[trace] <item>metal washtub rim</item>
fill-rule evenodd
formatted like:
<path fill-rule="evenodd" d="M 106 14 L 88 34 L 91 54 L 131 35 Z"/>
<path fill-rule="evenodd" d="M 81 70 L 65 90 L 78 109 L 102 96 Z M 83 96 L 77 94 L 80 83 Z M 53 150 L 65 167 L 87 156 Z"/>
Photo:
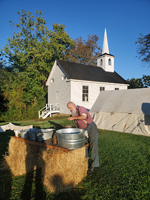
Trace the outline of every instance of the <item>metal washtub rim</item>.
<path fill-rule="evenodd" d="M 72 128 L 64 128 L 66 129 L 62 129 L 56 130 L 56 133 L 61 134 L 71 134 L 71 131 L 78 132 L 73 134 L 79 134 L 84 132 L 84 129 Z"/>
<path fill-rule="evenodd" d="M 77 141 L 84 141 L 83 137 L 82 139 L 75 140 L 71 140 L 72 142 Z M 60 141 L 64 141 L 68 142 L 70 140 L 63 140 L 65 139 L 62 140 Z"/>

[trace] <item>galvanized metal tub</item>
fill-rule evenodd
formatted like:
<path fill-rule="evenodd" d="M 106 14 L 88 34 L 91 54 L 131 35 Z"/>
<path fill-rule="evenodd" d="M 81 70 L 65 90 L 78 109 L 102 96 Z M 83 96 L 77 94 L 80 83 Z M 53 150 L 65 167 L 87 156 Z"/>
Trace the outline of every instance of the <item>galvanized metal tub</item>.
<path fill-rule="evenodd" d="M 41 142 L 45 140 L 47 140 L 51 138 L 52 138 L 53 134 L 55 131 L 55 129 L 40 129 L 36 131 L 37 133 L 37 141 Z"/>
<path fill-rule="evenodd" d="M 73 128 L 67 128 L 65 129 L 60 129 L 56 131 L 56 135 L 59 148 L 60 147 L 66 148 L 70 150 L 77 149 L 83 147 L 85 144 L 85 138 L 84 131 L 83 129 Z"/>
<path fill-rule="evenodd" d="M 20 130 L 21 139 L 22 138 L 27 139 L 29 137 L 28 134 L 29 129 L 24 129 L 26 130 Z"/>
<path fill-rule="evenodd" d="M 35 141 L 36 141 L 37 135 L 37 131 L 36 133 L 37 129 L 31 129 L 33 130 L 29 130 L 28 133 L 30 140 Z"/>

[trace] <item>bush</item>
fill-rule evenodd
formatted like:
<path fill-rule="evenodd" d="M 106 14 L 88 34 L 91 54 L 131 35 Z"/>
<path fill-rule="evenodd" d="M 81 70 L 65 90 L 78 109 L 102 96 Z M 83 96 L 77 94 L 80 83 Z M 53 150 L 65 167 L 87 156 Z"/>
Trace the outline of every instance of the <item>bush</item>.
<path fill-rule="evenodd" d="M 4 113 L 1 113 L 0 116 L 0 121 L 16 121 L 21 120 L 36 119 L 38 118 L 38 112 L 41 108 L 43 106 L 37 105 L 35 106 L 31 106 L 26 109 L 22 109 L 18 110 L 14 109 L 10 109 Z"/>

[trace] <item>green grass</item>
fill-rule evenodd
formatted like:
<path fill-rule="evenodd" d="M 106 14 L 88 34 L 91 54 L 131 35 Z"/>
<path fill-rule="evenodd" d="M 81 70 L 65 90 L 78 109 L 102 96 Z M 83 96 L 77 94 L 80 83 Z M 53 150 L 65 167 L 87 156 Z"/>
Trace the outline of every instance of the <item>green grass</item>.
<path fill-rule="evenodd" d="M 55 195 L 51 194 L 43 185 L 40 181 L 40 173 L 32 172 L 26 175 L 13 177 L 9 171 L 3 171 L 0 168 L 0 199 L 51 199 L 62 200 L 60 199 L 69 200 L 94 200 L 98 199 L 115 200 L 134 200 L 138 199 L 145 200 L 149 200 L 150 198 L 150 137 L 129 134 L 110 131 L 105 131 L 103 134 L 102 130 L 99 130 L 99 150 L 100 166 L 96 172 L 92 176 L 88 175 L 77 187 L 71 190 Z M 62 119 L 38 121 L 31 121 L 13 122 L 17 124 L 24 125 L 34 124 L 35 127 L 38 126 L 42 128 L 46 128 L 53 127 L 58 129 L 64 125 L 66 118 Z M 9 130 L 4 133 L 0 133 L 0 158 L 2 161 L 2 156 L 7 150 L 9 140 L 9 136 L 15 134 Z M 24 189 L 26 177 L 29 177 L 27 185 L 30 186 L 28 190 L 25 187 Z"/>

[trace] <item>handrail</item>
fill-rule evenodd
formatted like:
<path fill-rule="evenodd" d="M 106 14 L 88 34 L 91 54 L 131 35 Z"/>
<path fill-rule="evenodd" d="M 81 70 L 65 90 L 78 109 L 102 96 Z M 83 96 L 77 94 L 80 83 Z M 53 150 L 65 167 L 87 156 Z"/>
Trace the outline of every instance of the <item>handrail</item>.
<path fill-rule="evenodd" d="M 40 110 L 39 111 L 39 112 L 45 108 L 47 106 L 45 106 Z"/>
<path fill-rule="evenodd" d="M 54 111 L 58 112 L 57 111 L 59 112 L 60 107 L 59 103 L 55 103 L 53 104 L 46 104 L 46 106 L 39 110 L 38 113 L 39 118 L 42 118 L 40 117 L 45 118 L 43 117 L 49 113 L 51 117 L 51 113 L 56 112 Z M 42 114 L 41 112 L 42 110 Z"/>

